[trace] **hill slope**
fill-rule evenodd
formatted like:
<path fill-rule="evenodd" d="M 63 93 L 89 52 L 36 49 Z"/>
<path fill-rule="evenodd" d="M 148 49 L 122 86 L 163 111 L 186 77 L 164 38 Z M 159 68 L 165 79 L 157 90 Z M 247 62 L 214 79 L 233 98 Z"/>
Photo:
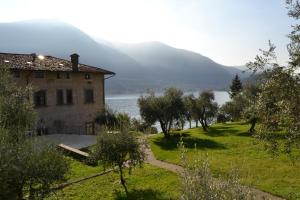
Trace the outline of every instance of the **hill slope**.
<path fill-rule="evenodd" d="M 242 72 L 235 68 L 228 67 L 218 64 L 206 57 L 193 52 L 181 49 L 177 49 L 158 42 L 150 42 L 132 45 L 117 44 L 115 47 L 116 48 L 134 59 L 144 67 L 153 76 L 159 81 L 173 84 L 185 88 L 183 89 L 197 88 L 206 89 L 204 88 L 221 89 L 230 83 L 233 74 Z"/>
<path fill-rule="evenodd" d="M 208 58 L 192 52 L 173 48 L 161 43 L 154 42 L 135 45 L 110 45 L 109 42 L 97 42 L 92 38 L 80 30 L 68 24 L 59 21 L 47 20 L 33 20 L 13 23 L 0 23 L 0 30 L 1 34 L 0 41 L 0 52 L 23 53 L 35 53 L 47 54 L 62 58 L 69 59 L 69 55 L 75 52 L 80 55 L 80 62 L 91 65 L 100 67 L 117 73 L 116 77 L 110 79 L 106 81 L 107 91 L 110 93 L 128 93 L 143 92 L 147 89 L 153 89 L 160 90 L 165 87 L 173 85 L 188 90 L 209 89 L 221 89 L 228 85 L 232 77 L 231 68 L 229 69 L 212 61 Z"/>

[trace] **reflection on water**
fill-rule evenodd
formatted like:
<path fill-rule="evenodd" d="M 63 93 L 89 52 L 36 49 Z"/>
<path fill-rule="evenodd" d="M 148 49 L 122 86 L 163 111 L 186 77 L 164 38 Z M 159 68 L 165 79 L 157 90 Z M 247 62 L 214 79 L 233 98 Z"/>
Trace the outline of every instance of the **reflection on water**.
<path fill-rule="evenodd" d="M 106 98 L 106 103 L 113 111 L 118 112 L 124 112 L 130 115 L 130 117 L 140 118 L 139 109 L 137 103 L 138 98 L 142 95 L 136 94 L 127 94 L 125 95 L 107 95 Z M 222 105 L 230 99 L 228 93 L 224 91 L 214 91 L 215 95 L 215 99 L 218 104 Z M 198 96 L 199 92 L 194 92 L 196 93 L 193 93 L 195 96 Z M 191 94 L 191 93 L 185 93 L 185 95 Z"/>

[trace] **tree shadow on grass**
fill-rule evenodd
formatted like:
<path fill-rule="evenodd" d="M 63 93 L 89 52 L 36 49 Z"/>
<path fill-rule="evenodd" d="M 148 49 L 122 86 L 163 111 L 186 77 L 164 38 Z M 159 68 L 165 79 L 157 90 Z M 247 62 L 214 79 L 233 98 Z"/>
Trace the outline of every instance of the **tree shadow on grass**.
<path fill-rule="evenodd" d="M 226 126 L 220 126 L 216 127 L 209 127 L 207 132 L 204 132 L 204 134 L 208 136 L 215 137 L 226 136 L 237 135 L 238 131 L 239 132 L 241 131 L 237 129 L 232 128 L 234 127 Z"/>
<path fill-rule="evenodd" d="M 129 193 L 127 197 L 126 194 L 121 192 L 115 192 L 116 197 L 114 198 L 117 200 L 155 200 L 168 200 L 171 198 L 164 197 L 163 193 L 159 191 L 151 189 L 143 189 L 139 190 L 133 190 L 129 191 Z"/>
<path fill-rule="evenodd" d="M 243 132 L 236 135 L 238 136 L 247 137 L 252 137 L 253 135 L 253 133 L 251 133 L 248 131 L 247 132 Z"/>
<path fill-rule="evenodd" d="M 204 139 L 192 137 L 187 133 L 189 132 L 184 132 L 180 134 L 175 134 L 168 138 L 163 137 L 161 138 L 157 138 L 153 140 L 154 144 L 155 144 L 161 147 L 162 149 L 167 150 L 173 150 L 179 147 L 178 146 L 178 145 L 181 139 L 181 137 L 186 148 L 191 149 L 195 148 L 196 147 L 198 149 L 206 149 L 204 148 L 211 149 L 226 149 L 226 147 L 222 144 L 212 140 L 208 139 Z"/>

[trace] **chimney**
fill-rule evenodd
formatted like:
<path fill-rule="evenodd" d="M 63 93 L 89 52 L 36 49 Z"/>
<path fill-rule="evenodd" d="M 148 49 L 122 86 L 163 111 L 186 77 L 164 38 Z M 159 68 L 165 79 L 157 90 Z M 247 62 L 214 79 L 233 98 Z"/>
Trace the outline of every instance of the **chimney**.
<path fill-rule="evenodd" d="M 75 53 L 71 55 L 70 54 L 72 65 L 72 70 L 75 72 L 79 71 L 78 70 L 79 59 L 79 55 Z"/>

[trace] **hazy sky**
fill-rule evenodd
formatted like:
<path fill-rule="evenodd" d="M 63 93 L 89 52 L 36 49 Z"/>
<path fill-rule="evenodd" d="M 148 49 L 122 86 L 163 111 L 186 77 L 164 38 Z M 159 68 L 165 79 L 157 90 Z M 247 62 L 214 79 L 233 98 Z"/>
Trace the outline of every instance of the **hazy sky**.
<path fill-rule="evenodd" d="M 217 62 L 226 65 L 243 65 L 248 61 L 253 59 L 258 52 L 258 48 L 266 48 L 269 40 L 276 44 L 279 60 L 283 64 L 287 59 L 286 44 L 289 42 L 286 36 L 291 30 L 290 26 L 294 22 L 286 15 L 285 0 L 0 0 L 0 22 L 7 22 L 39 18 L 52 18 L 62 20 L 72 24 L 89 34 L 103 39 L 118 42 L 135 43 L 149 41 L 160 41 L 175 47 L 182 48 L 198 52 L 213 59 Z"/>

